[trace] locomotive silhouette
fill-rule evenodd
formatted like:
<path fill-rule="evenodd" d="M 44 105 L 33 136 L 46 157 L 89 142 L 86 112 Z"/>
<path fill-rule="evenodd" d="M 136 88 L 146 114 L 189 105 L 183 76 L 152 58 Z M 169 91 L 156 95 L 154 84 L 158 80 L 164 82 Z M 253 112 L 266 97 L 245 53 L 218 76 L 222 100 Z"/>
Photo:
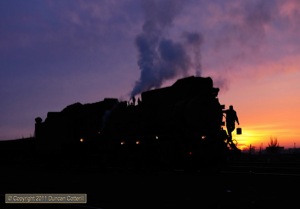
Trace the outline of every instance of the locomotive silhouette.
<path fill-rule="evenodd" d="M 83 156 L 88 155 L 98 159 L 99 164 L 111 166 L 143 166 L 177 168 L 196 167 L 224 162 L 228 157 L 238 155 L 240 151 L 231 140 L 224 129 L 223 112 L 225 105 L 220 104 L 218 98 L 219 88 L 213 87 L 213 80 L 209 77 L 198 77 L 192 76 L 177 80 L 172 86 L 141 92 L 141 100 L 136 104 L 134 99 L 131 103 L 112 98 L 107 98 L 97 103 L 85 104 L 76 103 L 68 106 L 60 112 L 49 112 L 44 122 L 40 117 L 36 118 L 35 136 L 37 143 L 37 149 L 42 153 L 79 153 Z"/>

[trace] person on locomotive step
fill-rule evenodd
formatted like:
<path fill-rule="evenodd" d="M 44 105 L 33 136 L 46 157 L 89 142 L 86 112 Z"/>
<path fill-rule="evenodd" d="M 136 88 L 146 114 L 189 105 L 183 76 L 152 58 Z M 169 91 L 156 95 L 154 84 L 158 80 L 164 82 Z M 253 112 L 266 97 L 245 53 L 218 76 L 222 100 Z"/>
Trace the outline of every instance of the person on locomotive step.
<path fill-rule="evenodd" d="M 231 106 L 230 104 L 229 109 L 225 110 L 224 112 L 226 115 L 226 126 L 228 134 L 230 139 L 232 139 L 232 134 L 230 134 L 234 131 L 235 127 L 235 123 L 236 121 L 239 126 L 239 122 L 236 111 L 234 110 L 232 104 Z"/>
<path fill-rule="evenodd" d="M 142 102 L 140 98 L 139 97 L 137 102 L 139 106 L 140 105 L 141 105 Z"/>
<path fill-rule="evenodd" d="M 131 100 L 132 100 L 131 106 L 132 104 L 134 106 L 136 101 L 135 96 L 132 96 Z"/>

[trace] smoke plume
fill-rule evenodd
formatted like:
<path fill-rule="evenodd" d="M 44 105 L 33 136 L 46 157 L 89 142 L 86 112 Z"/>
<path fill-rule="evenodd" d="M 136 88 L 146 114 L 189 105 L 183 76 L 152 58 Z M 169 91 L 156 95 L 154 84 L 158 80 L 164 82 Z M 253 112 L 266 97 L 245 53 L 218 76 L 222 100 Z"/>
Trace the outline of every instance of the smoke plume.
<path fill-rule="evenodd" d="M 133 96 L 147 90 L 160 87 L 164 81 L 180 76 L 187 76 L 189 71 L 193 68 L 198 76 L 201 74 L 200 48 L 202 41 L 202 35 L 195 32 L 191 33 L 185 32 L 179 40 L 176 40 L 168 35 L 168 30 L 170 29 L 175 18 L 179 13 L 183 5 L 183 1 L 167 0 L 169 1 L 148 1 L 144 2 L 145 14 L 145 19 L 141 33 L 136 37 L 135 42 L 139 55 L 138 60 L 138 64 L 140 71 L 140 78 L 136 82 L 130 96 Z"/>
<path fill-rule="evenodd" d="M 184 36 L 186 39 L 187 46 L 189 46 L 194 54 L 194 63 L 193 61 L 195 72 L 196 72 L 196 76 L 200 76 L 201 74 L 202 67 L 201 60 L 201 52 L 200 48 L 202 43 L 203 43 L 203 36 L 200 34 L 195 32 L 191 33 L 186 32 L 185 31 Z"/>

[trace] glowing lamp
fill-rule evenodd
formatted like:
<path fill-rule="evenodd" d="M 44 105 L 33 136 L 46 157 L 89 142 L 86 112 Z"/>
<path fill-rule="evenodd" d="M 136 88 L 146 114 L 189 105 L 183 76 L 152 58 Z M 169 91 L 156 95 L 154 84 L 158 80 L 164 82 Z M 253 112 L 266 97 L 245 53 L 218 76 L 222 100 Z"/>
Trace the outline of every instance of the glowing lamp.
<path fill-rule="evenodd" d="M 84 142 L 84 139 L 82 138 L 81 137 L 79 141 L 81 142 Z"/>
<path fill-rule="evenodd" d="M 140 143 L 139 139 L 138 141 L 137 139 L 136 144 L 139 145 Z"/>

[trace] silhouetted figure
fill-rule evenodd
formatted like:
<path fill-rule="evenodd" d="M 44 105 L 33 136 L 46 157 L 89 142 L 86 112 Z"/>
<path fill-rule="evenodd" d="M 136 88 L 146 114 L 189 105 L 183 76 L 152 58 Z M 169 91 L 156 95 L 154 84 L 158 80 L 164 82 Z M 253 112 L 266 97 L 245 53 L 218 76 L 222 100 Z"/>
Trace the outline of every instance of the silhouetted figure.
<path fill-rule="evenodd" d="M 141 99 L 139 97 L 138 99 L 138 105 L 142 104 L 141 103 Z"/>
<path fill-rule="evenodd" d="M 229 109 L 225 110 L 224 112 L 226 115 L 226 126 L 228 135 L 230 140 L 232 139 L 232 132 L 234 131 L 235 127 L 235 122 L 237 122 L 239 126 L 239 122 L 235 109 L 234 111 L 232 104 L 231 106 L 230 104 Z"/>
<path fill-rule="evenodd" d="M 131 99 L 132 101 L 132 105 L 135 105 L 136 100 L 134 96 L 133 95 Z"/>
<path fill-rule="evenodd" d="M 41 126 L 42 122 L 42 118 L 38 117 L 36 118 L 35 119 L 36 124 L 35 122 L 35 128 L 34 135 L 36 138 L 40 137 Z"/>

